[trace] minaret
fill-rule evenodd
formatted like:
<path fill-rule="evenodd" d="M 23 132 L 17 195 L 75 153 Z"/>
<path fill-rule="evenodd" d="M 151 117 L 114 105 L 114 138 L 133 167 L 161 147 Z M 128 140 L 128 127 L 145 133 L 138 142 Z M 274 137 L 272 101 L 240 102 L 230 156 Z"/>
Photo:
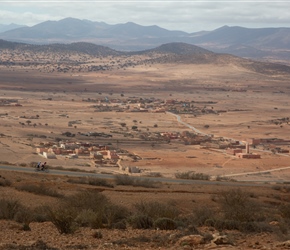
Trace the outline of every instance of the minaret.
<path fill-rule="evenodd" d="M 247 141 L 246 146 L 246 154 L 249 154 L 249 143 Z"/>

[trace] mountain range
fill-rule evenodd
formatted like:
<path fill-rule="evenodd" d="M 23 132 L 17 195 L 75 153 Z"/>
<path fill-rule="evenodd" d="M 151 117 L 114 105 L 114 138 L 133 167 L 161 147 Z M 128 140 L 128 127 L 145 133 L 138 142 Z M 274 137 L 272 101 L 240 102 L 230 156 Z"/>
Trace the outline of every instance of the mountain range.
<path fill-rule="evenodd" d="M 86 42 L 106 46 L 118 51 L 138 51 L 151 49 L 166 43 L 179 42 L 196 45 L 214 52 L 223 53 L 227 53 L 242 57 L 262 60 L 281 61 L 286 61 L 290 59 L 290 28 L 254 28 L 234 27 L 224 26 L 212 31 L 205 31 L 190 33 L 179 31 L 173 31 L 162 28 L 155 25 L 151 26 L 143 26 L 130 22 L 123 24 L 110 25 L 103 22 L 95 22 L 87 20 L 81 20 L 73 18 L 66 18 L 58 21 L 46 21 L 30 27 L 16 27 L 12 29 L 4 31 L 2 26 L 0 26 L 0 39 L 17 42 L 23 42 L 33 44 L 68 43 L 81 42 Z"/>
<path fill-rule="evenodd" d="M 0 33 L 3 32 L 19 28 L 25 27 L 27 27 L 23 25 L 19 25 L 17 24 L 12 23 L 7 25 L 1 24 L 0 25 Z"/>

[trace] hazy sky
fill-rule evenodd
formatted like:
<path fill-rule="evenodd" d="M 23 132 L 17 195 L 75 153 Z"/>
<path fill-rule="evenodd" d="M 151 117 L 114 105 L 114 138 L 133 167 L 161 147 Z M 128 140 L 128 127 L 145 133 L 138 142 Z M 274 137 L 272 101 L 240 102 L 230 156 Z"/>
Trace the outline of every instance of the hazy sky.
<path fill-rule="evenodd" d="M 180 30 L 188 32 L 194 32 L 204 30 L 212 30 L 220 27 L 224 25 L 235 26 L 241 26 L 250 28 L 273 27 L 290 27 L 290 0 L 286 1 L 281 1 L 277 0 L 267 1 L 258 0 L 253 2 L 253 1 L 230 0 L 226 1 L 199 1 L 195 0 L 187 1 L 168 1 L 162 0 L 136 1 L 123 1 L 119 0 L 111 1 L 85 0 L 22 0 L 0 0 L 0 24 L 7 24 L 14 23 L 27 25 L 31 26 L 44 21 L 51 20 L 59 20 L 68 17 L 72 17 L 82 19 L 87 19 L 93 21 L 102 21 L 110 24 L 125 23 L 130 21 L 142 25 L 156 25 L 171 30 Z"/>

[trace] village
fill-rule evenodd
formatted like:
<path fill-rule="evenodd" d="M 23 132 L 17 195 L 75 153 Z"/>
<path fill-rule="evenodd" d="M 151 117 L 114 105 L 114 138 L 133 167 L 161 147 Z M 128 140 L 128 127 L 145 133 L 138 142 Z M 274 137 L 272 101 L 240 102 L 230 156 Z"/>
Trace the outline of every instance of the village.
<path fill-rule="evenodd" d="M 203 149 L 213 150 L 233 156 L 237 158 L 252 159 L 260 159 L 262 155 L 258 152 L 264 150 L 272 152 L 274 154 L 278 153 L 289 154 L 289 149 L 285 147 L 290 146 L 290 141 L 277 138 L 246 138 L 242 141 L 213 135 L 198 131 L 188 130 L 162 131 L 151 131 L 148 127 L 146 131 L 139 129 L 138 125 L 138 121 L 134 120 L 134 126 L 129 126 L 125 123 L 120 123 L 118 128 L 105 133 L 97 131 L 84 131 L 74 134 L 68 131 L 61 134 L 67 138 L 60 141 L 41 145 L 35 145 L 37 153 L 43 157 L 50 159 L 58 157 L 64 157 L 68 159 L 84 158 L 88 160 L 90 165 L 97 168 L 104 167 L 108 169 L 114 169 L 126 173 L 140 173 L 145 170 L 138 168 L 138 161 L 142 160 L 142 157 L 122 148 L 124 142 L 130 143 L 151 144 L 152 151 L 156 145 L 168 144 L 168 143 L 188 145 L 196 145 Z M 121 112 L 172 113 L 176 115 L 187 114 L 198 116 L 209 114 L 216 114 L 228 112 L 226 110 L 215 110 L 213 106 L 215 102 L 196 102 L 171 100 L 164 100 L 152 98 L 145 99 L 136 97 L 132 97 L 119 99 L 111 99 L 108 97 L 97 99 L 84 99 L 83 102 L 96 103 L 91 106 L 95 112 Z M 86 142 L 86 138 L 94 138 L 101 143 Z M 68 126 L 73 127 L 79 121 L 69 121 Z M 126 166 L 126 161 L 136 162 L 135 166 Z M 77 140 L 76 136 L 83 138 L 82 142 Z M 205 132 L 210 125 L 204 125 Z M 154 124 L 154 128 L 158 130 L 158 124 Z"/>
<path fill-rule="evenodd" d="M 133 120 L 133 125 L 128 122 L 120 122 L 118 126 L 109 127 L 105 130 L 88 131 L 80 128 L 81 120 L 70 120 L 66 123 L 68 127 L 67 131 L 62 131 L 60 135 L 56 135 L 54 140 L 46 135 L 41 135 L 31 134 L 32 137 L 39 137 L 40 141 L 39 140 L 32 145 L 39 156 L 48 159 L 64 159 L 67 161 L 76 161 L 80 160 L 85 161 L 87 165 L 94 169 L 103 168 L 109 171 L 118 171 L 122 173 L 141 173 L 146 171 L 138 166 L 138 162 L 142 161 L 142 155 L 138 155 L 130 150 L 123 148 L 124 145 L 149 145 L 154 152 L 157 145 L 162 148 L 167 144 L 193 146 L 199 146 L 200 149 L 214 151 L 223 154 L 238 158 L 251 159 L 260 159 L 262 156 L 261 152 L 266 151 L 276 154 L 289 154 L 289 149 L 290 141 L 282 138 L 246 138 L 239 140 L 220 136 L 207 132 L 211 124 L 205 124 L 201 131 L 181 121 L 183 115 L 189 115 L 193 117 L 199 117 L 209 115 L 220 115 L 232 111 L 231 109 L 218 109 L 214 107 L 218 102 L 208 101 L 194 101 L 173 99 L 145 98 L 135 97 L 137 96 L 127 97 L 122 93 L 118 99 L 115 94 L 106 96 L 100 93 L 98 98 L 87 98 L 80 100 L 80 102 L 89 104 L 89 108 L 95 113 L 156 113 L 170 114 L 180 118 L 181 125 L 183 126 L 166 130 L 159 126 L 158 122 L 154 123 L 153 128 L 147 127 L 141 129 L 141 121 Z M 41 117 L 37 114 L 26 114 L 18 116 L 19 123 L 23 128 L 48 126 L 48 123 L 42 124 L 36 121 Z M 19 99 L 2 98 L 0 102 L 2 106 L 10 107 L 25 108 L 26 103 Z M 288 118 L 280 118 L 278 126 L 282 124 L 287 125 Z M 1 118 L 9 116 L 9 112 L 1 114 Z M 46 101 L 53 101 L 53 97 L 47 97 Z M 243 112 L 243 110 L 235 109 L 234 112 Z M 69 118 L 69 115 L 59 115 L 65 118 Z M 71 100 L 71 102 L 76 102 L 76 100 Z M 268 121 L 272 123 L 276 121 Z M 188 126 L 187 130 L 184 126 Z"/>

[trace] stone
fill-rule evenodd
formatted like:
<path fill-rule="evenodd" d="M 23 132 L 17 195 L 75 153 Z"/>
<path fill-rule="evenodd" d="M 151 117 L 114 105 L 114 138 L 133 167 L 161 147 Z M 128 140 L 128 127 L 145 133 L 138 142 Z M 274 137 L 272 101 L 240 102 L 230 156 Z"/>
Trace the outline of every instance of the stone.
<path fill-rule="evenodd" d="M 283 247 L 290 248 L 290 240 L 276 244 L 276 247 Z"/>
<path fill-rule="evenodd" d="M 232 243 L 226 235 L 222 235 L 224 236 L 217 236 L 211 241 L 217 245 L 231 245 Z"/>
<path fill-rule="evenodd" d="M 201 244 L 205 244 L 204 237 L 200 235 L 187 235 L 189 236 L 185 236 L 179 239 L 178 244 L 178 245 L 183 246 L 187 245 L 190 246 L 196 246 Z"/>

